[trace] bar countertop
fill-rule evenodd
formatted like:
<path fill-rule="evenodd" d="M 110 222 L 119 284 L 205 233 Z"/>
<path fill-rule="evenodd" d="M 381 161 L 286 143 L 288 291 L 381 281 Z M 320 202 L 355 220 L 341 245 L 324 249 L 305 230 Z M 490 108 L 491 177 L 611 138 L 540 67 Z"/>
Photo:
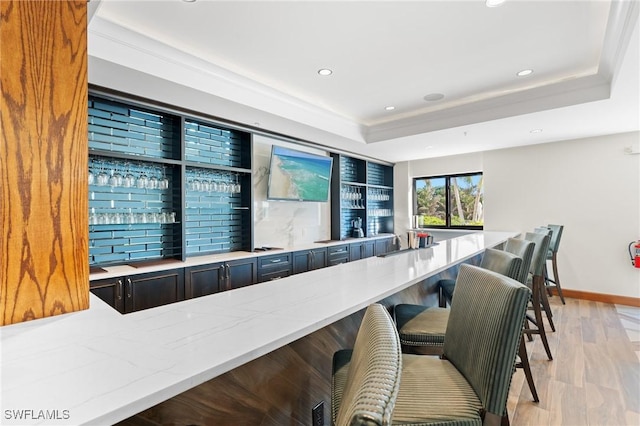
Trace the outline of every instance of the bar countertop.
<path fill-rule="evenodd" d="M 92 294 L 90 309 L 0 328 L 0 411 L 3 424 L 111 424 L 124 419 L 350 315 L 366 307 L 503 242 L 517 232 L 478 232 L 444 241 L 428 249 L 409 250 L 392 256 L 370 258 L 325 268 L 281 279 L 124 315 L 120 314 Z"/>

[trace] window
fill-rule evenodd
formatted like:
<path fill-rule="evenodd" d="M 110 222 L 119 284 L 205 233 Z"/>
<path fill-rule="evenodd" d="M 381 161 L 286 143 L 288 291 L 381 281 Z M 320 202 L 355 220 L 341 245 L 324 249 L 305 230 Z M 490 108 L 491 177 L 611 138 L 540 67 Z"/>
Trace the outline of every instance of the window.
<path fill-rule="evenodd" d="M 483 225 L 483 173 L 471 173 L 467 174 L 417 178 L 414 179 L 414 214 L 419 216 L 419 222 L 420 226 L 453 228 L 482 229 Z"/>

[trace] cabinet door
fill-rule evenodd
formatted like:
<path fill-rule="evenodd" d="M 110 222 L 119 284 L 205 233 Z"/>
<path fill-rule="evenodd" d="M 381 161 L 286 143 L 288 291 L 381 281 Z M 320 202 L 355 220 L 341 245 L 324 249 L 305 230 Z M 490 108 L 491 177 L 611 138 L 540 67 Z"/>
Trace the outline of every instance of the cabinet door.
<path fill-rule="evenodd" d="M 310 251 L 311 260 L 310 265 L 311 270 L 323 268 L 327 266 L 327 251 L 325 247 L 321 249 L 314 249 Z"/>
<path fill-rule="evenodd" d="M 363 254 L 362 258 L 367 258 L 372 257 L 374 256 L 375 246 L 375 241 L 367 241 L 363 243 Z"/>
<path fill-rule="evenodd" d="M 223 279 L 225 276 L 224 264 L 219 263 L 205 265 L 186 268 L 185 273 L 185 298 L 194 298 L 216 293 L 223 290 Z"/>
<path fill-rule="evenodd" d="M 124 313 L 124 278 L 120 277 L 116 278 L 94 281 L 90 282 L 90 291 L 112 307 L 122 313 Z"/>
<path fill-rule="evenodd" d="M 360 242 L 358 243 L 354 243 L 350 244 L 349 251 L 350 249 L 350 261 L 353 261 L 358 260 L 363 258 L 363 244 L 364 243 Z"/>
<path fill-rule="evenodd" d="M 141 310 L 176 302 L 184 299 L 184 268 L 171 270 L 130 276 L 125 278 L 125 312 L 127 313 Z"/>
<path fill-rule="evenodd" d="M 386 238 L 384 239 L 380 239 L 375 241 L 375 250 L 374 252 L 375 256 L 381 255 L 387 253 L 390 249 L 391 240 L 390 238 Z"/>
<path fill-rule="evenodd" d="M 292 261 L 293 265 L 293 274 L 303 273 L 309 271 L 311 267 L 310 263 L 311 261 L 311 255 L 309 250 L 304 250 L 302 251 L 294 252 Z"/>
<path fill-rule="evenodd" d="M 257 262 L 255 258 L 250 259 L 245 259 L 227 262 L 226 264 L 227 270 L 227 276 L 226 289 L 228 290 L 251 285 L 257 282 Z"/>

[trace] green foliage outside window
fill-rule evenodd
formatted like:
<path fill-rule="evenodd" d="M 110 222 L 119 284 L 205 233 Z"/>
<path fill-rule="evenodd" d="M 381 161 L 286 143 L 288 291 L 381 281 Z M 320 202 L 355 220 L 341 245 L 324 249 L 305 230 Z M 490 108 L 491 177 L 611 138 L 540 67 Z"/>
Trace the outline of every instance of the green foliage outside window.
<path fill-rule="evenodd" d="M 483 177 L 481 173 L 474 174 L 414 179 L 414 197 L 416 209 L 415 214 L 419 215 L 421 226 L 466 227 L 482 227 L 484 222 L 483 195 Z"/>

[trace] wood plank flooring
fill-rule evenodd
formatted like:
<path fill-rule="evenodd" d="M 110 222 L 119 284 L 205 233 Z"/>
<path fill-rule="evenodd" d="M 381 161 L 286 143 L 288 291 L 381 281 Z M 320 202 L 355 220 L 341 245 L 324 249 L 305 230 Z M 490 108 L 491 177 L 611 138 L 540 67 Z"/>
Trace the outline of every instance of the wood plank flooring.
<path fill-rule="evenodd" d="M 527 350 L 530 355 L 532 372 L 540 399 L 540 403 L 534 403 L 522 371 L 518 369 L 514 375 L 509 397 L 508 408 L 511 424 L 516 426 L 535 425 L 640 425 L 640 308 L 567 298 L 565 306 L 557 296 L 550 299 L 557 331 L 547 333 L 554 360 L 548 361 L 539 337 L 535 336 L 533 342 L 527 342 Z"/>

